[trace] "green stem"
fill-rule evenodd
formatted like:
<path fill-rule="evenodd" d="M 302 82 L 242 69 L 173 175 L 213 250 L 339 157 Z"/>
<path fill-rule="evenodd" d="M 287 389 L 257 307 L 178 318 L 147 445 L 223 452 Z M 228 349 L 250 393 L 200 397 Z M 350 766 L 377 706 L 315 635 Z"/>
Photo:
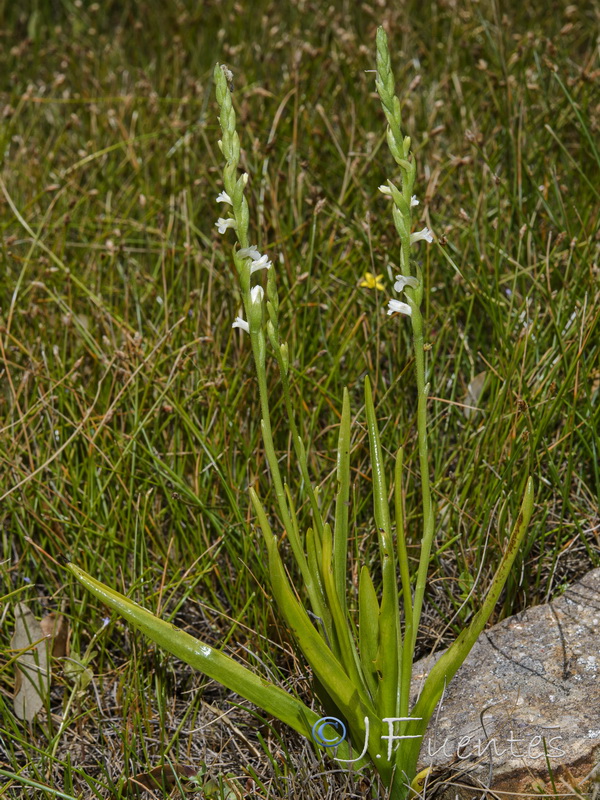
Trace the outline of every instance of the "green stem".
<path fill-rule="evenodd" d="M 405 626 L 404 643 L 400 642 L 400 650 L 399 654 L 401 663 L 400 682 L 400 701 L 399 716 L 404 717 L 408 716 L 413 655 L 413 614 L 409 566 L 406 545 L 406 536 L 403 506 L 402 485 L 403 451 L 400 447 L 397 456 L 395 470 L 395 509 L 397 544 L 398 559 L 400 570 L 404 608 L 404 618 Z"/>
<path fill-rule="evenodd" d="M 419 458 L 423 512 L 423 532 L 413 607 L 413 621 L 412 644 L 411 650 L 414 651 L 422 608 L 434 531 L 434 522 L 430 487 L 427 430 L 427 404 L 428 388 L 425 381 L 425 362 L 423 328 L 423 319 L 419 309 L 413 307 L 412 315 L 414 354 L 415 352 L 415 366 L 418 394 L 417 422 Z"/>
<path fill-rule="evenodd" d="M 251 331 L 251 338 L 259 390 L 262 418 L 262 431 L 266 457 L 268 463 L 283 524 L 287 534 L 314 612 L 321 619 L 326 619 L 326 614 L 320 594 L 314 580 L 306 558 L 302 544 L 293 524 L 286 499 L 284 486 L 274 446 L 271 426 L 267 384 L 264 363 L 264 336 L 262 331 L 255 331 Z"/>
<path fill-rule="evenodd" d="M 431 498 L 427 430 L 427 409 L 428 387 L 426 383 L 426 375 L 423 324 L 423 317 L 421 313 L 418 300 L 422 294 L 422 287 L 419 291 L 409 288 L 407 294 L 412 311 L 411 317 L 418 398 L 417 417 L 419 464 L 423 513 L 423 531 L 412 613 L 412 638 L 405 637 L 412 661 L 420 620 L 434 532 L 434 519 Z M 401 271 L 404 276 L 410 276 L 410 230 L 412 222 L 409 205 L 408 212 L 405 216 L 403 236 L 401 234 Z M 403 188 L 405 195 L 411 195 L 413 182 L 410 176 L 406 175 L 406 184 Z"/>
<path fill-rule="evenodd" d="M 299 465 L 305 488 L 307 492 L 313 515 L 314 522 L 319 536 L 322 540 L 323 532 L 323 521 L 321 513 L 309 474 L 306 451 L 302 444 L 295 421 L 291 401 L 288 375 L 283 366 L 281 355 L 278 348 L 276 354 L 280 369 L 280 377 L 282 385 L 284 400 L 292 437 L 293 446 Z"/>

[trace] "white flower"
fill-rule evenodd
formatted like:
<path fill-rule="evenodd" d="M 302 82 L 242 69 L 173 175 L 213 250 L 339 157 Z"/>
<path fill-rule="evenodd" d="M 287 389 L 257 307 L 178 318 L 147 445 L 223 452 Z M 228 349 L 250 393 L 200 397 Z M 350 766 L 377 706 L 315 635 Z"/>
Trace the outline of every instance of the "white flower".
<path fill-rule="evenodd" d="M 378 187 L 378 190 L 383 194 L 387 196 L 392 196 L 392 190 L 389 185 L 383 184 Z M 410 203 L 410 207 L 414 207 L 419 205 L 419 201 L 416 195 L 412 195 Z"/>
<path fill-rule="evenodd" d="M 259 259 L 255 260 L 251 266 L 251 274 L 262 269 L 268 269 L 272 266 L 272 262 L 268 258 L 266 254 L 260 257 Z"/>
<path fill-rule="evenodd" d="M 410 234 L 410 243 L 412 244 L 421 240 L 424 240 L 430 243 L 434 242 L 433 241 L 433 236 L 427 226 L 420 231 Z"/>
<path fill-rule="evenodd" d="M 251 246 L 246 248 L 242 248 L 237 251 L 237 256 L 240 258 L 252 258 L 253 260 L 257 260 L 261 257 L 257 247 L 254 245 Z"/>
<path fill-rule="evenodd" d="M 413 276 L 407 277 L 400 275 L 396 277 L 396 281 L 394 285 L 394 289 L 396 292 L 400 292 L 404 291 L 405 287 L 408 286 L 414 289 L 418 287 L 419 283 L 417 279 Z"/>
<path fill-rule="evenodd" d="M 406 315 L 411 317 L 411 307 L 406 303 L 391 299 L 388 304 L 388 309 L 387 314 L 389 315 L 398 312 Z"/>
<path fill-rule="evenodd" d="M 236 222 L 234 218 L 225 219 L 220 217 L 215 224 L 220 234 L 224 234 L 228 228 L 236 228 Z"/>
<path fill-rule="evenodd" d="M 241 258 L 251 258 L 253 262 L 251 266 L 251 274 L 262 269 L 268 269 L 272 266 L 272 262 L 269 260 L 267 255 L 261 255 L 256 246 L 253 245 L 247 248 L 242 248 L 237 251 L 237 256 Z"/>
<path fill-rule="evenodd" d="M 250 332 L 249 325 L 247 321 L 242 318 L 238 316 L 232 325 L 232 328 L 239 328 L 243 330 L 248 333 Z"/>
<path fill-rule="evenodd" d="M 228 203 L 228 204 L 232 205 L 232 201 L 229 195 L 224 191 L 217 196 L 216 201 L 217 203 L 222 202 Z"/>
<path fill-rule="evenodd" d="M 262 302 L 264 295 L 264 291 L 261 285 L 256 285 L 251 290 L 251 303 L 253 304 Z"/>

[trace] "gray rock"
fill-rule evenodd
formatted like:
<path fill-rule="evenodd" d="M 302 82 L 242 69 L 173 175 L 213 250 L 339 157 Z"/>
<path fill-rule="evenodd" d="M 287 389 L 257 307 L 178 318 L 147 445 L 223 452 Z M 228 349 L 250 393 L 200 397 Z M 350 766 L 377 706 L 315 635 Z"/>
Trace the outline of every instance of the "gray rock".
<path fill-rule="evenodd" d="M 489 787 L 498 792 L 513 792 L 512 798 L 535 793 L 535 787 L 550 785 L 549 763 L 558 792 L 567 791 L 561 778 L 580 780 L 600 764 L 600 569 L 596 569 L 574 584 L 559 598 L 546 605 L 535 607 L 505 620 L 482 634 L 465 662 L 447 688 L 436 717 L 431 722 L 421 750 L 421 769 L 432 764 L 431 782 L 436 775 L 448 778 L 448 789 L 441 796 L 449 798 L 479 798 L 483 793 L 465 786 Z M 419 684 L 439 655 L 415 663 L 413 679 Z"/>

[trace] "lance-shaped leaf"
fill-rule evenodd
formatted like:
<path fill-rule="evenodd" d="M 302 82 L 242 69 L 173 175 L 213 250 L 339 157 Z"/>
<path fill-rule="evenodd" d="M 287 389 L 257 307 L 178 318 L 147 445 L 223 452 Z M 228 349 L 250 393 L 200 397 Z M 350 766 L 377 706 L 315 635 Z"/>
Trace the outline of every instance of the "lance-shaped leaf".
<path fill-rule="evenodd" d="M 266 679 L 257 675 L 231 658 L 158 617 L 123 595 L 98 581 L 74 564 L 70 563 L 67 568 L 86 588 L 106 605 L 118 613 L 158 645 L 186 663 L 240 695 L 310 739 L 313 725 L 321 718 L 303 703 Z M 352 758 L 352 753 L 346 742 L 341 742 L 337 754 L 342 758 Z"/>
<path fill-rule="evenodd" d="M 348 525 L 349 503 L 350 469 L 350 408 L 348 391 L 345 387 L 343 395 L 342 413 L 338 441 L 337 464 L 337 473 L 338 491 L 336 499 L 334 533 L 333 556 L 333 572 L 335 585 L 341 607 L 345 616 L 347 606 L 346 593 L 347 575 Z"/>
<path fill-rule="evenodd" d="M 397 454 L 395 469 L 395 510 L 397 545 L 397 552 L 401 578 L 404 613 L 404 644 L 402 648 L 400 675 L 400 702 L 399 715 L 405 718 L 408 714 L 412 668 L 413 650 L 411 646 L 413 639 L 412 627 L 413 623 L 413 614 L 410 575 L 407 549 L 406 544 L 406 534 L 403 505 L 402 482 L 403 456 L 403 448 L 400 447 Z"/>
<path fill-rule="evenodd" d="M 334 631 L 336 639 L 339 645 L 340 659 L 343 666 L 355 686 L 361 685 L 367 697 L 369 693 L 361 668 L 358 654 L 353 637 L 352 629 L 347 615 L 343 610 L 339 600 L 334 582 L 332 563 L 332 535 L 330 525 L 326 522 L 323 532 L 323 562 L 322 567 L 323 579 L 328 602 L 331 612 Z"/>
<path fill-rule="evenodd" d="M 318 599 L 319 607 L 313 607 L 313 611 L 322 621 L 328 636 L 332 638 L 331 615 L 327 606 L 320 567 L 322 558 L 319 540 L 315 535 L 313 529 L 308 528 L 305 538 L 308 568 L 313 580 L 314 593 Z M 289 505 L 294 534 L 297 540 L 301 541 L 295 507 L 290 491 L 286 483 L 285 490 Z M 263 514 L 265 514 L 257 494 L 253 499 L 253 504 L 259 503 Z"/>
<path fill-rule="evenodd" d="M 369 379 L 365 379 L 365 406 L 370 446 L 373 492 L 374 515 L 378 530 L 383 584 L 379 624 L 379 647 L 377 667 L 381 677 L 377 699 L 377 707 L 380 717 L 393 717 L 398 716 L 400 704 L 400 690 L 401 638 L 397 581 L 385 476 L 381 445 Z"/>
<path fill-rule="evenodd" d="M 382 559 L 386 556 L 393 556 L 393 550 L 391 546 L 390 521 L 384 465 L 382 456 L 380 438 L 376 418 L 369 378 L 365 376 L 365 407 L 369 439 L 373 488 L 373 499 L 375 520 L 380 536 L 380 546 Z"/>
<path fill-rule="evenodd" d="M 289 583 L 278 549 L 276 539 L 272 533 L 265 515 L 259 511 L 259 506 L 255 504 L 268 552 L 269 570 L 272 592 L 278 606 L 302 651 L 319 679 L 336 705 L 349 720 L 358 716 L 362 719 L 365 713 L 374 714 L 374 708 L 360 687 L 353 686 L 340 661 L 335 657 L 326 640 L 317 632 L 304 608 L 297 599 Z M 254 502 L 255 493 L 251 488 L 250 493 Z"/>
<path fill-rule="evenodd" d="M 285 576 L 285 571 L 277 547 L 277 542 L 264 509 L 254 489 L 250 489 L 250 496 L 267 548 L 269 559 L 269 572 L 271 569 L 273 560 L 277 561 L 285 580 L 286 584 L 295 600 L 295 596 Z M 315 562 L 314 571 L 313 587 L 319 590 L 318 605 L 313 604 L 313 614 L 321 624 L 323 632 L 318 634 L 322 639 L 323 643 L 330 649 L 332 649 L 333 634 L 331 624 L 331 616 L 322 586 L 322 579 L 320 573 L 320 565 Z M 310 527 L 306 538 L 310 557 L 314 561 L 317 557 L 321 558 L 321 549 L 315 538 L 315 532 Z M 274 543 L 275 549 L 270 549 Z"/>
<path fill-rule="evenodd" d="M 379 606 L 375 589 L 368 568 L 364 564 L 361 569 L 359 584 L 359 649 L 363 674 L 369 688 L 372 698 L 376 698 L 378 679 L 375 663 L 377 655 L 379 636 Z"/>
<path fill-rule="evenodd" d="M 370 754 L 377 754 L 380 748 L 381 722 L 370 698 L 362 683 L 354 684 L 342 665 L 330 648 L 330 644 L 314 627 L 306 611 L 297 598 L 288 580 L 277 546 L 277 541 L 271 530 L 263 510 L 251 488 L 250 493 L 262 530 L 268 553 L 270 582 L 273 595 L 278 608 L 292 632 L 294 637 L 318 680 L 322 685 L 329 697 L 348 722 L 354 742 L 364 742 L 366 731 L 364 719 L 368 715 L 370 722 L 368 742 L 368 750 Z"/>
<path fill-rule="evenodd" d="M 333 649 L 339 657 L 338 651 L 334 648 L 333 631 L 331 617 L 326 601 L 323 579 L 321 570 L 322 560 L 322 550 L 313 529 L 309 528 L 306 533 L 305 540 L 306 544 L 308 564 L 314 579 L 315 584 L 322 599 L 323 616 L 321 618 Z"/>

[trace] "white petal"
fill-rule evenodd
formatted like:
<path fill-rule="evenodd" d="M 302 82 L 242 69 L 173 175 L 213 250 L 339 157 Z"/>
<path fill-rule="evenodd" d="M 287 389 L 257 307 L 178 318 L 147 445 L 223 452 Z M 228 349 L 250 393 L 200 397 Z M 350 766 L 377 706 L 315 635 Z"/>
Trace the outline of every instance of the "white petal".
<path fill-rule="evenodd" d="M 379 186 L 378 189 L 382 194 L 386 195 L 391 196 L 392 192 L 390 187 L 389 186 L 384 184 Z"/>
<path fill-rule="evenodd" d="M 434 242 L 433 241 L 433 236 L 427 226 L 420 231 L 410 234 L 410 240 L 411 244 L 421 240 L 424 240 L 430 243 Z"/>
<path fill-rule="evenodd" d="M 220 217 L 215 224 L 220 234 L 224 234 L 228 228 L 236 228 L 236 223 L 233 218 L 225 219 Z"/>
<path fill-rule="evenodd" d="M 417 195 L 413 195 L 411 198 L 410 206 L 413 207 L 417 206 L 419 205 L 419 201 L 416 196 Z"/>
<path fill-rule="evenodd" d="M 232 325 L 232 328 L 239 328 L 249 333 L 249 323 L 242 318 L 238 316 Z"/>
<path fill-rule="evenodd" d="M 242 248 L 237 251 L 237 256 L 240 258 L 250 258 L 254 261 L 258 260 L 261 256 L 258 250 L 257 246 L 253 245 L 246 248 Z"/>
<path fill-rule="evenodd" d="M 264 295 L 264 291 L 261 285 L 256 285 L 251 290 L 251 300 L 252 304 L 262 302 Z"/>
<path fill-rule="evenodd" d="M 411 317 L 411 307 L 407 304 L 393 299 L 388 302 L 388 315 L 397 312 Z"/>
<path fill-rule="evenodd" d="M 259 259 L 255 260 L 251 266 L 251 274 L 259 270 L 264 269 L 268 269 L 272 266 L 272 262 L 268 259 L 267 255 L 262 255 Z"/>
<path fill-rule="evenodd" d="M 217 196 L 216 201 L 217 202 L 224 202 L 229 204 L 232 205 L 232 201 L 229 195 L 224 191 Z"/>
<path fill-rule="evenodd" d="M 414 289 L 418 288 L 419 283 L 417 279 L 413 276 L 407 277 L 400 275 L 396 277 L 396 281 L 394 285 L 394 290 L 399 293 L 404 291 L 405 287 L 409 286 Z"/>

